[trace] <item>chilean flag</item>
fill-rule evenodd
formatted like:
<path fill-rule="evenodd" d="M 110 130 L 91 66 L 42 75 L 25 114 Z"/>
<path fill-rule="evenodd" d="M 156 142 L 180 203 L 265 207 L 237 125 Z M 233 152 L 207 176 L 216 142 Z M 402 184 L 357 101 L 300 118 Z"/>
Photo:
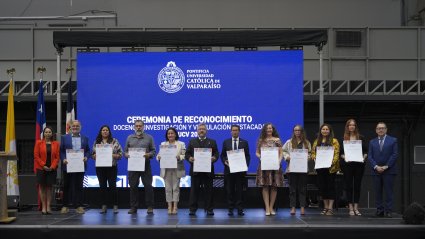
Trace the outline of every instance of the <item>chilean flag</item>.
<path fill-rule="evenodd" d="M 36 120 L 35 140 L 39 140 L 43 139 L 43 131 L 46 126 L 45 106 L 44 101 L 44 93 L 43 82 L 41 78 L 40 81 L 38 99 L 37 105 Z M 38 194 L 38 208 L 41 212 L 41 204 L 40 197 Z M 39 192 L 39 185 L 37 185 L 37 192 Z M 34 164 L 34 171 L 36 174 L 36 169 Z"/>
<path fill-rule="evenodd" d="M 42 79 L 40 79 L 40 83 L 39 90 L 37 107 L 36 118 L 36 125 L 35 136 L 35 140 L 38 140 L 43 139 L 43 131 L 46 126 L 45 106 L 44 101 L 44 94 L 43 83 Z"/>

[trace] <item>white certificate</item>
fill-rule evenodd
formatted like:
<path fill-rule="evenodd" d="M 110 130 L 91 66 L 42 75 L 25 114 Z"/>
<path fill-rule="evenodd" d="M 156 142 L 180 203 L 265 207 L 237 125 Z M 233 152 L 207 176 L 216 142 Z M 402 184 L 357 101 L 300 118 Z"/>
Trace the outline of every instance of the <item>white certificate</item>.
<path fill-rule="evenodd" d="M 293 149 L 290 153 L 290 159 L 289 168 L 289 172 L 294 173 L 307 173 L 308 171 L 308 150 L 306 149 Z"/>
<path fill-rule="evenodd" d="M 159 155 L 161 156 L 160 163 L 160 168 L 177 168 L 177 146 L 175 145 L 160 145 L 160 150 Z"/>
<path fill-rule="evenodd" d="M 128 161 L 128 171 L 145 171 L 145 159 L 144 155 L 146 154 L 146 149 L 144 148 L 129 148 L 128 151 L 129 156 Z"/>
<path fill-rule="evenodd" d="M 279 170 L 279 148 L 277 147 L 261 147 L 261 170 Z"/>
<path fill-rule="evenodd" d="M 318 146 L 316 149 L 316 156 L 315 169 L 326 168 L 330 168 L 333 160 L 334 154 L 334 150 L 333 146 Z"/>
<path fill-rule="evenodd" d="M 362 141 L 360 140 L 344 140 L 343 143 L 345 159 L 348 162 L 364 162 L 364 160 L 362 150 Z"/>
<path fill-rule="evenodd" d="M 112 148 L 112 144 L 96 144 L 96 158 L 95 163 L 96 161 L 96 167 L 112 167 L 112 152 L 113 152 Z"/>
<path fill-rule="evenodd" d="M 211 168 L 212 160 L 211 162 L 212 154 L 212 148 L 194 148 L 194 159 L 193 172 L 202 172 L 211 173 Z"/>
<path fill-rule="evenodd" d="M 227 151 L 227 155 L 230 171 L 230 173 L 242 172 L 246 172 L 248 170 L 246 162 L 245 153 L 244 149 L 237 149 L 239 150 L 235 150 Z"/>
<path fill-rule="evenodd" d="M 67 173 L 74 173 L 85 172 L 84 165 L 84 149 L 75 150 L 71 149 L 66 149 L 66 158 L 68 162 L 67 167 Z"/>

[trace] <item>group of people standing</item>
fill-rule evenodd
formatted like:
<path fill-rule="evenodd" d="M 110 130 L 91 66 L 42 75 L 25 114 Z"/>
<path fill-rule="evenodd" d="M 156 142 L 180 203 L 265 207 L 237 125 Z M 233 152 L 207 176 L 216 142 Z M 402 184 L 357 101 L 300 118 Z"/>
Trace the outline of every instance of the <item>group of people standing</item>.
<path fill-rule="evenodd" d="M 376 195 L 376 216 L 392 217 L 394 179 L 397 171 L 395 165 L 398 156 L 397 139 L 386 134 L 387 126 L 382 121 L 376 125 L 377 136 L 367 144 L 359 130 L 355 120 L 351 119 L 346 122 L 343 141 L 362 140 L 363 162 L 348 162 L 343 148 L 335 137 L 331 124 L 322 124 L 313 145 L 308 141 L 304 128 L 300 125 L 294 126 L 291 138 L 282 143 L 274 124 L 265 123 L 256 144 L 256 155 L 261 161 L 262 151 L 270 147 L 278 149 L 279 170 L 262 170 L 260 162 L 257 168 L 256 185 L 262 188 L 262 194 L 266 216 L 276 215 L 275 206 L 278 188 L 284 185 L 284 174 L 280 160 L 285 160 L 288 165 L 286 171 L 289 181 L 290 214 L 295 215 L 298 195 L 301 215 L 305 215 L 306 197 L 307 173 L 291 172 L 289 165 L 296 159 L 291 159 L 291 151 L 298 149 L 308 150 L 308 160 L 316 160 L 318 147 L 330 147 L 334 150 L 330 167 L 317 169 L 317 183 L 323 202 L 323 215 L 333 215 L 336 173 L 343 170 L 349 206 L 349 216 L 360 216 L 359 203 L 362 178 L 367 158 L 374 173 L 374 184 Z M 112 145 L 112 167 L 95 167 L 100 186 L 102 206 L 99 212 L 103 214 L 107 212 L 108 199 L 112 201 L 113 213 L 118 213 L 118 198 L 116 185 L 117 171 L 117 161 L 123 157 L 130 158 L 129 150 L 133 148 L 144 148 L 145 171 L 128 171 L 128 180 L 130 188 L 130 207 L 129 214 L 136 214 L 139 206 L 139 184 L 141 179 L 144 186 L 147 214 L 154 214 L 154 195 L 152 185 L 151 159 L 161 160 L 161 151 L 157 152 L 152 136 L 144 132 L 144 121 L 136 120 L 134 124 L 134 133 L 128 136 L 123 150 L 117 139 L 113 138 L 109 126 L 105 125 L 101 126 L 91 151 L 89 145 L 88 138 L 80 134 L 82 124 L 76 120 L 71 123 L 71 133 L 63 136 L 60 145 L 54 138 L 53 130 L 47 126 L 43 131 L 43 139 L 36 142 L 34 149 L 35 165 L 43 214 L 50 214 L 51 188 L 56 179 L 56 170 L 61 160 L 64 184 L 63 205 L 60 213 L 68 213 L 71 202 L 79 215 L 85 212 L 82 202 L 84 172 L 76 173 L 67 173 L 66 149 L 83 149 L 84 155 L 82 159 L 85 165 L 88 158 L 96 159 L 96 145 L 107 144 Z M 220 155 L 215 139 L 207 138 L 207 126 L 202 123 L 197 126 L 197 137 L 191 139 L 187 146 L 180 140 L 176 128 L 168 128 L 165 133 L 165 140 L 160 145 L 168 146 L 172 145 L 177 148 L 176 154 L 177 168 L 161 168 L 160 176 L 164 178 L 166 199 L 168 206 L 168 214 L 177 214 L 180 189 L 180 178 L 185 176 L 184 159 L 190 163 L 191 186 L 189 204 L 189 215 L 196 215 L 201 187 L 205 192 L 205 210 L 207 215 L 214 216 L 213 191 L 214 164 L 220 157 L 223 164 L 229 216 L 234 215 L 235 208 L 239 216 L 244 216 L 243 189 L 246 172 L 231 172 L 227 152 L 234 150 L 243 150 L 247 167 L 250 162 L 249 142 L 239 137 L 241 128 L 237 125 L 231 125 L 231 137 L 223 141 L 222 151 Z M 201 172 L 194 170 L 195 152 L 198 148 L 211 150 L 211 172 Z M 387 200 L 383 203 L 383 189 Z"/>

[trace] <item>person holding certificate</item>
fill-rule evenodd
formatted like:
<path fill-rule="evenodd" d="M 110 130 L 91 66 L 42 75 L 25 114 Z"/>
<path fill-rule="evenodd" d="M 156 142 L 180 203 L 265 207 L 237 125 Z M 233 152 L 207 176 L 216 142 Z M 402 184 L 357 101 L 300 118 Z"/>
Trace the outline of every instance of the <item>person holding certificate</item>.
<path fill-rule="evenodd" d="M 56 183 L 57 168 L 59 161 L 59 142 L 55 140 L 52 128 L 47 126 L 43 131 L 41 140 L 37 140 L 34 149 L 34 167 L 36 172 L 37 182 L 39 186 L 39 195 L 42 208 L 42 214 L 44 215 L 51 214 L 52 185 Z"/>
<path fill-rule="evenodd" d="M 238 212 L 239 217 L 244 215 L 243 204 L 243 186 L 245 182 L 245 178 L 246 172 L 250 162 L 250 157 L 249 146 L 247 141 L 239 137 L 240 131 L 240 125 L 231 125 L 231 138 L 224 140 L 221 155 L 221 159 L 224 165 L 224 170 L 227 199 L 229 208 L 228 209 L 228 215 L 233 217 L 233 210 L 236 206 Z M 229 158 L 231 159 L 228 153 L 235 154 L 240 153 L 243 157 L 243 162 L 239 162 L 244 165 L 239 168 L 235 158 L 233 162 L 229 162 Z"/>
<path fill-rule="evenodd" d="M 367 144 L 363 137 L 359 132 L 356 121 L 354 119 L 350 119 L 346 122 L 343 141 L 344 145 L 341 149 L 341 159 L 345 159 L 341 163 L 341 167 L 344 174 L 345 187 L 346 191 L 347 199 L 349 206 L 349 216 L 362 216 L 358 208 L 360 196 L 362 178 L 364 173 L 365 164 L 364 162 L 367 157 Z"/>
<path fill-rule="evenodd" d="M 86 162 L 90 155 L 90 151 L 88 138 L 85 136 L 80 134 L 81 128 L 81 124 L 77 119 L 71 122 L 71 133 L 61 136 L 60 157 L 62 161 L 62 173 L 64 182 L 63 197 L 63 206 L 61 210 L 62 215 L 69 212 L 69 201 L 75 207 L 78 214 L 84 214 L 85 212 L 82 201 L 83 197 L 83 182 L 86 165 Z"/>
<path fill-rule="evenodd" d="M 283 187 L 283 172 L 281 167 L 282 153 L 282 143 L 279 137 L 279 135 L 275 127 L 270 123 L 265 123 L 262 129 L 257 144 L 256 155 L 260 160 L 257 170 L 256 185 L 262 187 L 262 194 L 265 207 L 265 216 L 276 215 L 274 207 L 277 195 L 277 187 Z M 266 164 L 268 168 L 272 168 L 265 170 L 264 168 Z"/>
<path fill-rule="evenodd" d="M 197 131 L 198 137 L 190 140 L 184 159 L 188 160 L 191 166 L 190 170 L 191 182 L 189 205 L 189 215 L 194 216 L 198 208 L 198 199 L 201 186 L 205 189 L 205 208 L 207 215 L 211 216 L 214 215 L 213 206 L 213 189 L 214 167 L 214 163 L 218 160 L 219 154 L 218 148 L 215 140 L 207 137 L 207 129 L 206 124 L 200 123 L 197 127 Z"/>
<path fill-rule="evenodd" d="M 147 206 L 147 214 L 151 215 L 153 214 L 154 200 L 154 194 L 152 184 L 153 179 L 151 170 L 150 161 L 156 154 L 156 150 L 153 138 L 152 136 L 144 132 L 144 122 L 141 120 L 136 120 L 134 123 L 134 129 L 135 133 L 128 136 L 125 145 L 125 151 L 124 156 L 128 159 L 130 165 L 130 157 L 132 149 L 143 150 L 141 158 L 137 158 L 137 161 L 143 162 L 144 158 L 144 167 L 143 171 L 138 170 L 128 169 L 128 178 L 130 189 L 130 209 L 127 214 L 136 214 L 139 204 L 139 192 L 138 190 L 140 177 L 144 186 L 145 192 L 145 202 Z"/>
<path fill-rule="evenodd" d="M 334 138 L 334 133 L 332 127 L 328 124 L 323 124 L 320 128 L 317 139 L 313 143 L 311 154 L 311 158 L 315 160 L 317 176 L 317 180 L 319 191 L 322 197 L 324 205 L 324 210 L 320 213 L 323 215 L 333 215 L 333 205 L 335 197 L 335 181 L 336 173 L 340 171 L 339 156 L 340 146 L 337 139 Z M 322 164 L 327 161 L 331 162 L 328 164 Z M 322 165 L 319 169 L 318 165 Z"/>
<path fill-rule="evenodd" d="M 122 158 L 122 149 L 120 144 L 117 139 L 113 138 L 109 126 L 103 125 L 100 129 L 92 148 L 92 158 L 95 160 L 101 160 L 100 156 L 106 158 L 110 163 L 111 161 L 111 166 L 96 166 L 96 173 L 98 178 L 101 194 L 101 202 L 102 204 L 100 213 L 103 214 L 107 212 L 107 199 L 112 198 L 113 206 L 113 210 L 114 214 L 118 214 L 118 194 L 116 186 L 117 170 L 117 161 Z M 98 147 L 99 147 L 98 151 L 105 149 L 108 149 L 106 155 L 99 153 L 98 158 L 96 152 Z M 106 195 L 111 193 L 111 197 Z"/>
<path fill-rule="evenodd" d="M 286 173 L 289 175 L 289 194 L 291 211 L 290 212 L 291 215 L 295 215 L 296 209 L 296 203 L 297 193 L 298 193 L 300 208 L 300 214 L 305 216 L 306 196 L 307 177 L 308 167 L 308 159 L 310 159 L 311 145 L 306 136 L 304 129 L 301 125 L 296 125 L 293 129 L 293 133 L 291 139 L 288 139 L 283 146 L 283 156 L 287 163 Z"/>
<path fill-rule="evenodd" d="M 167 129 L 165 136 L 165 141 L 161 143 L 161 148 L 157 156 L 157 160 L 167 160 L 168 156 L 170 156 L 169 160 L 173 160 L 177 162 L 175 167 L 161 167 L 160 175 L 163 179 L 164 177 L 165 187 L 166 200 L 168 204 L 168 214 L 177 214 L 178 209 L 178 205 L 180 193 L 180 178 L 185 176 L 184 158 L 185 158 L 186 147 L 184 142 L 179 141 L 178 133 L 176 129 L 172 127 Z"/>

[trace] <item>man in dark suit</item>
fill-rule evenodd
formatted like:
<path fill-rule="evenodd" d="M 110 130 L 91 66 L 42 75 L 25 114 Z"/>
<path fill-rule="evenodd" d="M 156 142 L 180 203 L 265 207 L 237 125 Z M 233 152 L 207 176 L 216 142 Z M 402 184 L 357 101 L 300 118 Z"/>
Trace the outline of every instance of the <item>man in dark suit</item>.
<path fill-rule="evenodd" d="M 81 124 L 78 120 L 74 120 L 71 124 L 71 133 L 61 136 L 60 153 L 60 158 L 62 162 L 62 172 L 64 185 L 63 194 L 63 206 L 61 210 L 61 214 L 65 214 L 69 212 L 69 202 L 72 202 L 73 206 L 76 207 L 76 211 L 79 215 L 85 213 L 82 200 L 83 198 L 83 186 L 84 172 L 74 173 L 67 173 L 67 166 L 68 162 L 66 158 L 66 150 L 71 149 L 75 150 L 82 149 L 84 150 L 84 156 L 83 160 L 86 168 L 86 162 L 90 154 L 89 142 L 87 137 L 80 134 L 81 128 Z"/>
<path fill-rule="evenodd" d="M 369 144 L 368 158 L 374 174 L 374 184 L 376 197 L 375 201 L 377 209 L 376 216 L 381 217 L 385 216 L 388 217 L 392 217 L 393 201 L 393 193 L 394 181 L 397 171 L 396 166 L 396 162 L 398 155 L 398 147 L 397 139 L 386 134 L 387 132 L 387 125 L 383 122 L 379 122 L 376 127 L 377 138 L 372 139 Z M 386 196 L 385 205 L 383 202 L 383 189 L 385 192 L 385 198 Z"/>
<path fill-rule="evenodd" d="M 215 140 L 206 137 L 207 131 L 206 125 L 203 123 L 199 124 L 197 129 L 198 137 L 190 140 L 185 156 L 186 160 L 190 162 L 191 166 L 190 170 L 191 182 L 191 186 L 189 204 L 190 214 L 191 216 L 195 215 L 198 208 L 198 204 L 199 192 L 201 186 L 203 186 L 205 193 L 205 207 L 207 214 L 211 216 L 214 215 L 213 206 L 213 188 L 214 168 L 214 164 L 217 160 L 219 156 L 217 145 Z M 194 172 L 193 169 L 195 160 L 194 155 L 195 148 L 212 148 L 211 167 L 211 173 L 201 172 Z"/>
<path fill-rule="evenodd" d="M 228 202 L 228 215 L 233 217 L 233 210 L 235 206 L 238 211 L 238 215 L 242 216 L 244 215 L 243 206 L 243 186 L 245 182 L 245 178 L 246 172 L 240 172 L 230 173 L 229 162 L 228 163 L 227 151 L 235 150 L 240 149 L 244 149 L 246 163 L 249 167 L 250 159 L 249 146 L 247 141 L 239 137 L 240 131 L 240 125 L 231 125 L 231 138 L 224 140 L 221 155 L 221 159 L 225 167 L 224 168 L 225 181 L 227 198 Z"/>

